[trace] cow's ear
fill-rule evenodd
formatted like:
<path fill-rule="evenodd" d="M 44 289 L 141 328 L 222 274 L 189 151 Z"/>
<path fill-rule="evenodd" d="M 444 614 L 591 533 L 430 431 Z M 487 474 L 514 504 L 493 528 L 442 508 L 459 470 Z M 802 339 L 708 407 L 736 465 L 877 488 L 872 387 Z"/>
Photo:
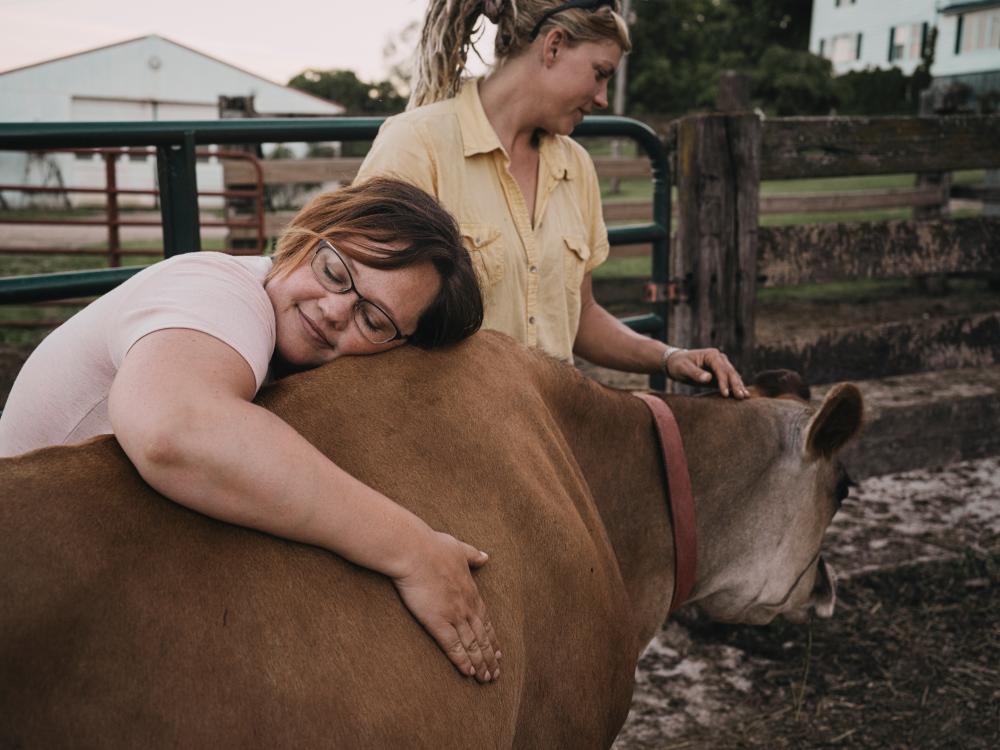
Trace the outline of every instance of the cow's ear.
<path fill-rule="evenodd" d="M 764 371 L 757 374 L 750 389 L 751 395 L 756 397 L 777 398 L 783 396 L 790 395 L 806 401 L 810 400 L 810 391 L 809 387 L 798 373 L 790 370 L 781 369 Z"/>
<path fill-rule="evenodd" d="M 848 442 L 858 434 L 862 425 L 864 408 L 862 396 L 858 388 L 852 384 L 843 383 L 835 386 L 830 390 L 819 409 L 810 420 L 806 432 L 806 451 L 808 456 L 830 458 Z"/>

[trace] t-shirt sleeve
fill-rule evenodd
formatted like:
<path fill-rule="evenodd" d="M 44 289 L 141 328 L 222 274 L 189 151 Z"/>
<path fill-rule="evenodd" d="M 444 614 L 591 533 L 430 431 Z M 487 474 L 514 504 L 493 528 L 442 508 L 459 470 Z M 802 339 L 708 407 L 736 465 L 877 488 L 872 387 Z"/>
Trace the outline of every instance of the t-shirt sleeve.
<path fill-rule="evenodd" d="M 384 122 L 357 175 L 357 181 L 361 182 L 375 176 L 393 177 L 416 186 L 437 197 L 437 169 L 434 152 L 423 136 L 423 123 L 413 123 L 394 117 Z"/>
<path fill-rule="evenodd" d="M 221 253 L 193 253 L 174 258 L 151 267 L 142 278 L 136 277 L 130 293 L 120 302 L 109 327 L 108 337 L 109 357 L 117 370 L 130 349 L 140 338 L 155 331 L 173 328 L 196 330 L 213 336 L 232 348 L 243 357 L 252 369 L 258 390 L 264 381 L 275 346 L 275 319 L 273 309 L 260 277 L 236 259 Z"/>

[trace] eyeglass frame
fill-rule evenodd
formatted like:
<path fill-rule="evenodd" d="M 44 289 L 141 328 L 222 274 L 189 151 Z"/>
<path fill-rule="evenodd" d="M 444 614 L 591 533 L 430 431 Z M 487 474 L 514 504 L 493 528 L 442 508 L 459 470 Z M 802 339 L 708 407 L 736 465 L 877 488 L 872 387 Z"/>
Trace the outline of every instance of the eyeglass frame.
<path fill-rule="evenodd" d="M 533 42 L 537 37 L 542 25 L 552 16 L 564 11 L 574 9 L 582 9 L 594 12 L 605 6 L 610 8 L 614 13 L 616 5 L 616 0 L 570 0 L 560 5 L 551 9 L 543 14 L 533 28 L 529 36 L 529 42 Z"/>
<path fill-rule="evenodd" d="M 380 345 L 388 344 L 398 340 L 408 339 L 412 334 L 404 335 L 399 326 L 388 313 L 379 305 L 373 301 L 363 296 L 357 288 L 352 273 L 345 259 L 330 241 L 322 238 L 317 244 L 310 266 L 316 280 L 325 290 L 335 294 L 347 294 L 353 291 L 357 295 L 357 299 L 352 309 L 352 320 L 364 338 L 373 344 Z M 370 305 L 383 314 L 395 331 L 395 335 L 387 340 L 379 342 L 373 341 L 366 335 L 362 327 L 357 321 L 356 317 L 362 303 Z M 345 290 L 331 289 L 326 281 L 316 269 L 315 265 L 320 252 L 325 247 L 329 248 L 345 268 L 350 284 Z"/>

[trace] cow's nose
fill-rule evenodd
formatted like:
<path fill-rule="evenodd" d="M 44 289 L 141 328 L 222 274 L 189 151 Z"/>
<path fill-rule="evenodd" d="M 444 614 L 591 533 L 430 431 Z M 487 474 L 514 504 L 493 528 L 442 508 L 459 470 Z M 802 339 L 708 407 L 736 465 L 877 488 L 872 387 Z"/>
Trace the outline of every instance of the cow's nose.
<path fill-rule="evenodd" d="M 832 616 L 836 602 L 836 574 L 834 568 L 827 563 L 821 556 L 817 564 L 817 574 L 810 600 L 810 604 L 814 609 L 817 616 L 821 618 L 828 618 Z"/>

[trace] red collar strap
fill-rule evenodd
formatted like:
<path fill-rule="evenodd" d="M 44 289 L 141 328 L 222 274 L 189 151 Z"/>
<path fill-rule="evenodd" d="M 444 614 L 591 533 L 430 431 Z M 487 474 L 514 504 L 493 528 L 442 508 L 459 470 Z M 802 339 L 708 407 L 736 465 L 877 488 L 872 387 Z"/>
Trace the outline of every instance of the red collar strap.
<path fill-rule="evenodd" d="M 674 590 L 669 610 L 671 614 L 687 600 L 693 589 L 696 577 L 697 542 L 692 492 L 686 457 L 678 426 L 672 412 L 663 400 L 651 394 L 635 393 L 647 405 L 654 417 L 667 476 L 669 505 L 673 529 L 675 574 Z"/>

